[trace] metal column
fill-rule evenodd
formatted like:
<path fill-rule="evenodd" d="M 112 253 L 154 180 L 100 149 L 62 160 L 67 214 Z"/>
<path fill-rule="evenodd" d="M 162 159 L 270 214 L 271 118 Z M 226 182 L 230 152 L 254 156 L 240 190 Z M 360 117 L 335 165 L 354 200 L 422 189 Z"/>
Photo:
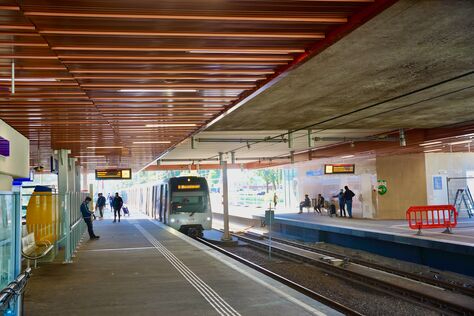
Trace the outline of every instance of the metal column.
<path fill-rule="evenodd" d="M 223 203 L 223 209 L 224 229 L 224 233 L 222 237 L 223 242 L 224 241 L 228 241 L 232 240 L 229 230 L 229 221 L 228 198 L 228 186 L 227 165 L 227 161 L 223 160 L 223 156 L 221 152 L 219 155 L 221 166 L 222 173 Z"/>
<path fill-rule="evenodd" d="M 71 259 L 72 251 L 71 251 L 70 228 L 70 222 L 69 203 L 68 194 L 70 190 L 69 184 L 70 184 L 69 178 L 70 174 L 69 167 L 69 160 L 68 155 L 70 154 L 70 150 L 62 149 L 57 151 L 58 161 L 58 192 L 59 208 L 62 227 L 61 228 L 62 233 L 60 237 L 64 237 L 64 263 L 68 263 L 72 262 Z"/>

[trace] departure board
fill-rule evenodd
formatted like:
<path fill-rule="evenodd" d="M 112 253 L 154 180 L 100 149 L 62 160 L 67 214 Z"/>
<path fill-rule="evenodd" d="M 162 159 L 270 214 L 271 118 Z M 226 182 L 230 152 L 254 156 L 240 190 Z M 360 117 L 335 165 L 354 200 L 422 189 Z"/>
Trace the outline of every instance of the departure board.
<path fill-rule="evenodd" d="M 355 165 L 353 164 L 326 164 L 324 170 L 325 174 L 351 174 L 355 173 Z"/>
<path fill-rule="evenodd" d="M 131 169 L 127 168 L 129 169 L 96 169 L 95 172 L 96 180 L 127 180 L 131 179 L 132 174 Z"/>

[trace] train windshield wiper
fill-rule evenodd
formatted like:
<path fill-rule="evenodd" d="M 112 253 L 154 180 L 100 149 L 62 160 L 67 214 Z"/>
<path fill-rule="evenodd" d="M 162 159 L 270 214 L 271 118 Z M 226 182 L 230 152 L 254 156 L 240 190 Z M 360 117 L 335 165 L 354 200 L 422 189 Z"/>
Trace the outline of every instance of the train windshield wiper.
<path fill-rule="evenodd" d="M 194 212 L 192 212 L 189 216 L 191 217 L 192 216 L 196 213 Z"/>

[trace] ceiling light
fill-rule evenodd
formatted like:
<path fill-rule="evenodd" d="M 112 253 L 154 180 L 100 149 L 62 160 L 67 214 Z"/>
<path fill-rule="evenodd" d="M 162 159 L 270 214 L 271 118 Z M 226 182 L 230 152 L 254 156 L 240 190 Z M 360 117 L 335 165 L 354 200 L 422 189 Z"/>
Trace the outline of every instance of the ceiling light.
<path fill-rule="evenodd" d="M 137 141 L 133 142 L 133 144 L 168 144 L 172 142 L 170 141 Z"/>
<path fill-rule="evenodd" d="M 466 140 L 464 141 L 460 141 L 449 143 L 450 145 L 454 145 L 465 144 L 470 143 L 473 141 L 471 140 Z"/>
<path fill-rule="evenodd" d="M 419 144 L 419 146 L 427 146 L 439 144 L 443 143 L 440 141 L 433 141 L 435 142 L 431 142 Z"/>
<path fill-rule="evenodd" d="M 351 158 L 355 156 L 353 155 L 347 155 L 345 156 L 341 156 L 340 158 L 344 159 L 347 158 Z"/>
<path fill-rule="evenodd" d="M 53 82 L 58 81 L 54 78 L 15 78 L 14 81 L 17 82 Z M 11 78 L 0 78 L 0 81 L 5 81 L 10 82 L 11 80 Z"/>
<path fill-rule="evenodd" d="M 427 153 L 440 151 L 443 149 L 439 148 L 437 149 L 425 150 L 424 153 Z"/>
<path fill-rule="evenodd" d="M 93 146 L 95 147 L 86 147 L 89 149 L 121 149 L 125 147 L 121 146 L 109 146 L 97 147 Z"/>
<path fill-rule="evenodd" d="M 148 124 L 144 126 L 147 127 L 180 127 L 194 127 L 198 125 L 196 124 Z"/>
<path fill-rule="evenodd" d="M 119 92 L 196 92 L 199 90 L 193 89 L 120 89 Z"/>
<path fill-rule="evenodd" d="M 470 133 L 468 134 L 467 134 L 456 136 L 456 138 L 470 137 L 474 136 L 474 133 Z"/>

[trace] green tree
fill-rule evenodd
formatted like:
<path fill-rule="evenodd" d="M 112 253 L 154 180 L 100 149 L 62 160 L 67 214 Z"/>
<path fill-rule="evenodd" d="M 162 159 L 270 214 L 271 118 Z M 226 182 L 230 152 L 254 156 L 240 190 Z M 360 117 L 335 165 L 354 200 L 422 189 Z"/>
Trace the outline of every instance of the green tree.
<path fill-rule="evenodd" d="M 257 170 L 257 175 L 263 179 L 265 181 L 266 185 L 266 191 L 268 194 L 269 190 L 270 184 L 272 184 L 274 190 L 276 190 L 280 184 L 282 179 L 282 175 L 281 170 L 277 169 L 260 169 L 262 170 Z"/>

